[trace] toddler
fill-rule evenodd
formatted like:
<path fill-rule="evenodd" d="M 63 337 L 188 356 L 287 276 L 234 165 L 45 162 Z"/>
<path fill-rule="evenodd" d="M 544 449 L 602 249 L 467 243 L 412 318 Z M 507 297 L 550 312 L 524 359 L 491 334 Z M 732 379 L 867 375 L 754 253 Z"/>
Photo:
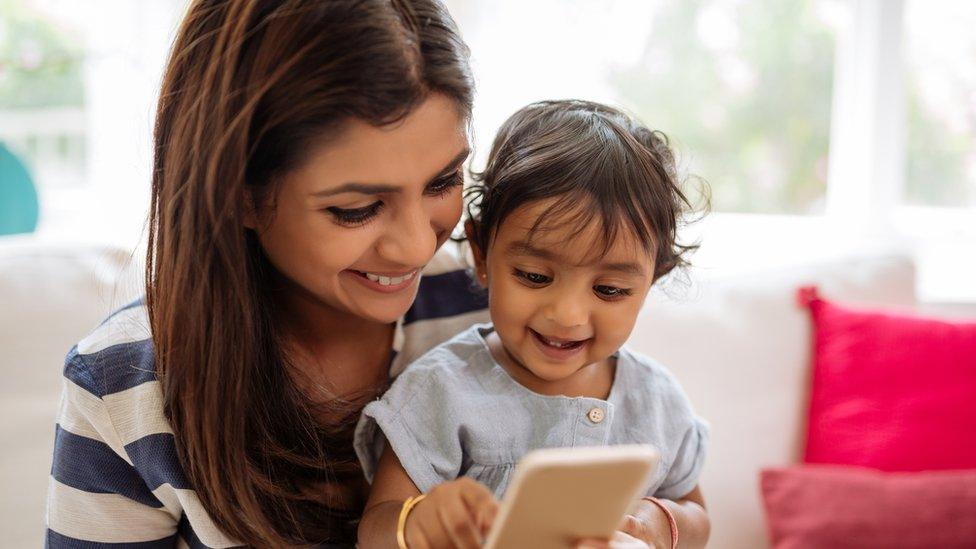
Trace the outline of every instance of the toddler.
<path fill-rule="evenodd" d="M 465 227 L 471 245 L 478 282 L 487 288 L 491 323 L 473 326 L 411 363 L 382 398 L 366 406 L 355 434 L 355 448 L 373 488 L 359 531 L 361 547 L 479 547 L 520 458 L 533 449 L 645 443 L 653 445 L 663 457 L 641 507 L 622 529 L 668 548 L 677 544 L 678 530 L 690 545 L 703 544 L 709 527 L 698 485 L 708 439 L 708 428 L 695 414 L 679 384 L 663 366 L 624 347 L 653 282 L 683 263 L 688 247 L 676 243 L 676 227 L 689 203 L 679 188 L 673 156 L 664 137 L 611 107 L 584 101 L 552 101 L 533 104 L 517 112 L 504 124 L 494 142 L 485 171 L 476 175 Z"/>

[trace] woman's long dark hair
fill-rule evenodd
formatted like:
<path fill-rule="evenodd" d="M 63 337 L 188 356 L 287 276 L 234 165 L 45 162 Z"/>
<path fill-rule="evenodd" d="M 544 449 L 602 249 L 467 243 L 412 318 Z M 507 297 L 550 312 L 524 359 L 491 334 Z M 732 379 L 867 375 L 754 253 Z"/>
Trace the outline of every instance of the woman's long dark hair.
<path fill-rule="evenodd" d="M 156 120 L 146 290 L 158 375 L 182 466 L 204 507 L 227 536 L 250 546 L 282 546 L 354 539 L 360 508 L 351 509 L 309 487 L 317 483 L 341 483 L 360 474 L 345 426 L 323 425 L 315 419 L 316 405 L 293 382 L 270 291 L 272 271 L 252 232 L 244 229 L 245 197 L 269 197 L 279 176 L 300 165 L 311 144 L 321 142 L 341 121 L 356 117 L 378 126 L 403 119 L 432 92 L 454 98 L 463 116 L 471 114 L 472 86 L 467 50 L 445 8 L 434 0 L 199 0 L 191 4 L 174 43 L 163 80 Z"/>

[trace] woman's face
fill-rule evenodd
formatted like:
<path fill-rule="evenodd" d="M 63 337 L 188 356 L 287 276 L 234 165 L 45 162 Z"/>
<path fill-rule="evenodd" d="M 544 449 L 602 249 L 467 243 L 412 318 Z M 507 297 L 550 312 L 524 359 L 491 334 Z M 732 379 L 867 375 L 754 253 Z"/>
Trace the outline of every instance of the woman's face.
<path fill-rule="evenodd" d="M 453 99 L 434 93 L 401 122 L 380 128 L 358 120 L 349 121 L 335 138 L 311 152 L 305 164 L 282 178 L 270 212 L 258 212 L 259 222 L 247 222 L 255 230 L 270 261 L 301 296 L 334 311 L 382 323 L 393 322 L 408 310 L 417 293 L 419 272 L 453 231 L 461 215 L 462 165 L 469 152 L 464 122 Z"/>

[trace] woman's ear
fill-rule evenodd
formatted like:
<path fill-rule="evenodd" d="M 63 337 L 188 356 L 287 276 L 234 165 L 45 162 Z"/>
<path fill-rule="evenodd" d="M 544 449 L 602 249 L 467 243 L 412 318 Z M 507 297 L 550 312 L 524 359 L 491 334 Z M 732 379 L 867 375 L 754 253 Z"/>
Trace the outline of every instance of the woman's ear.
<path fill-rule="evenodd" d="M 465 222 L 464 226 L 466 237 L 470 247 L 474 261 L 475 272 L 477 280 L 481 285 L 487 287 L 488 277 L 486 263 L 486 257 L 475 236 L 476 232 L 474 222 L 470 219 Z"/>

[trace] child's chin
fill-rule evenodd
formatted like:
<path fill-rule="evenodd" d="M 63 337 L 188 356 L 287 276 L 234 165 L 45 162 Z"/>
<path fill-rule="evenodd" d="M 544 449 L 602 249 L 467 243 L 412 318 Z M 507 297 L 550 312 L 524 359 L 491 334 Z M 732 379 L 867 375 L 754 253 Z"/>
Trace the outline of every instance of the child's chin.
<path fill-rule="evenodd" d="M 554 363 L 534 363 L 527 366 L 530 371 L 538 378 L 547 382 L 556 382 L 561 381 L 569 377 L 578 371 L 581 367 L 577 364 L 578 360 L 571 363 L 568 362 L 564 364 Z"/>

